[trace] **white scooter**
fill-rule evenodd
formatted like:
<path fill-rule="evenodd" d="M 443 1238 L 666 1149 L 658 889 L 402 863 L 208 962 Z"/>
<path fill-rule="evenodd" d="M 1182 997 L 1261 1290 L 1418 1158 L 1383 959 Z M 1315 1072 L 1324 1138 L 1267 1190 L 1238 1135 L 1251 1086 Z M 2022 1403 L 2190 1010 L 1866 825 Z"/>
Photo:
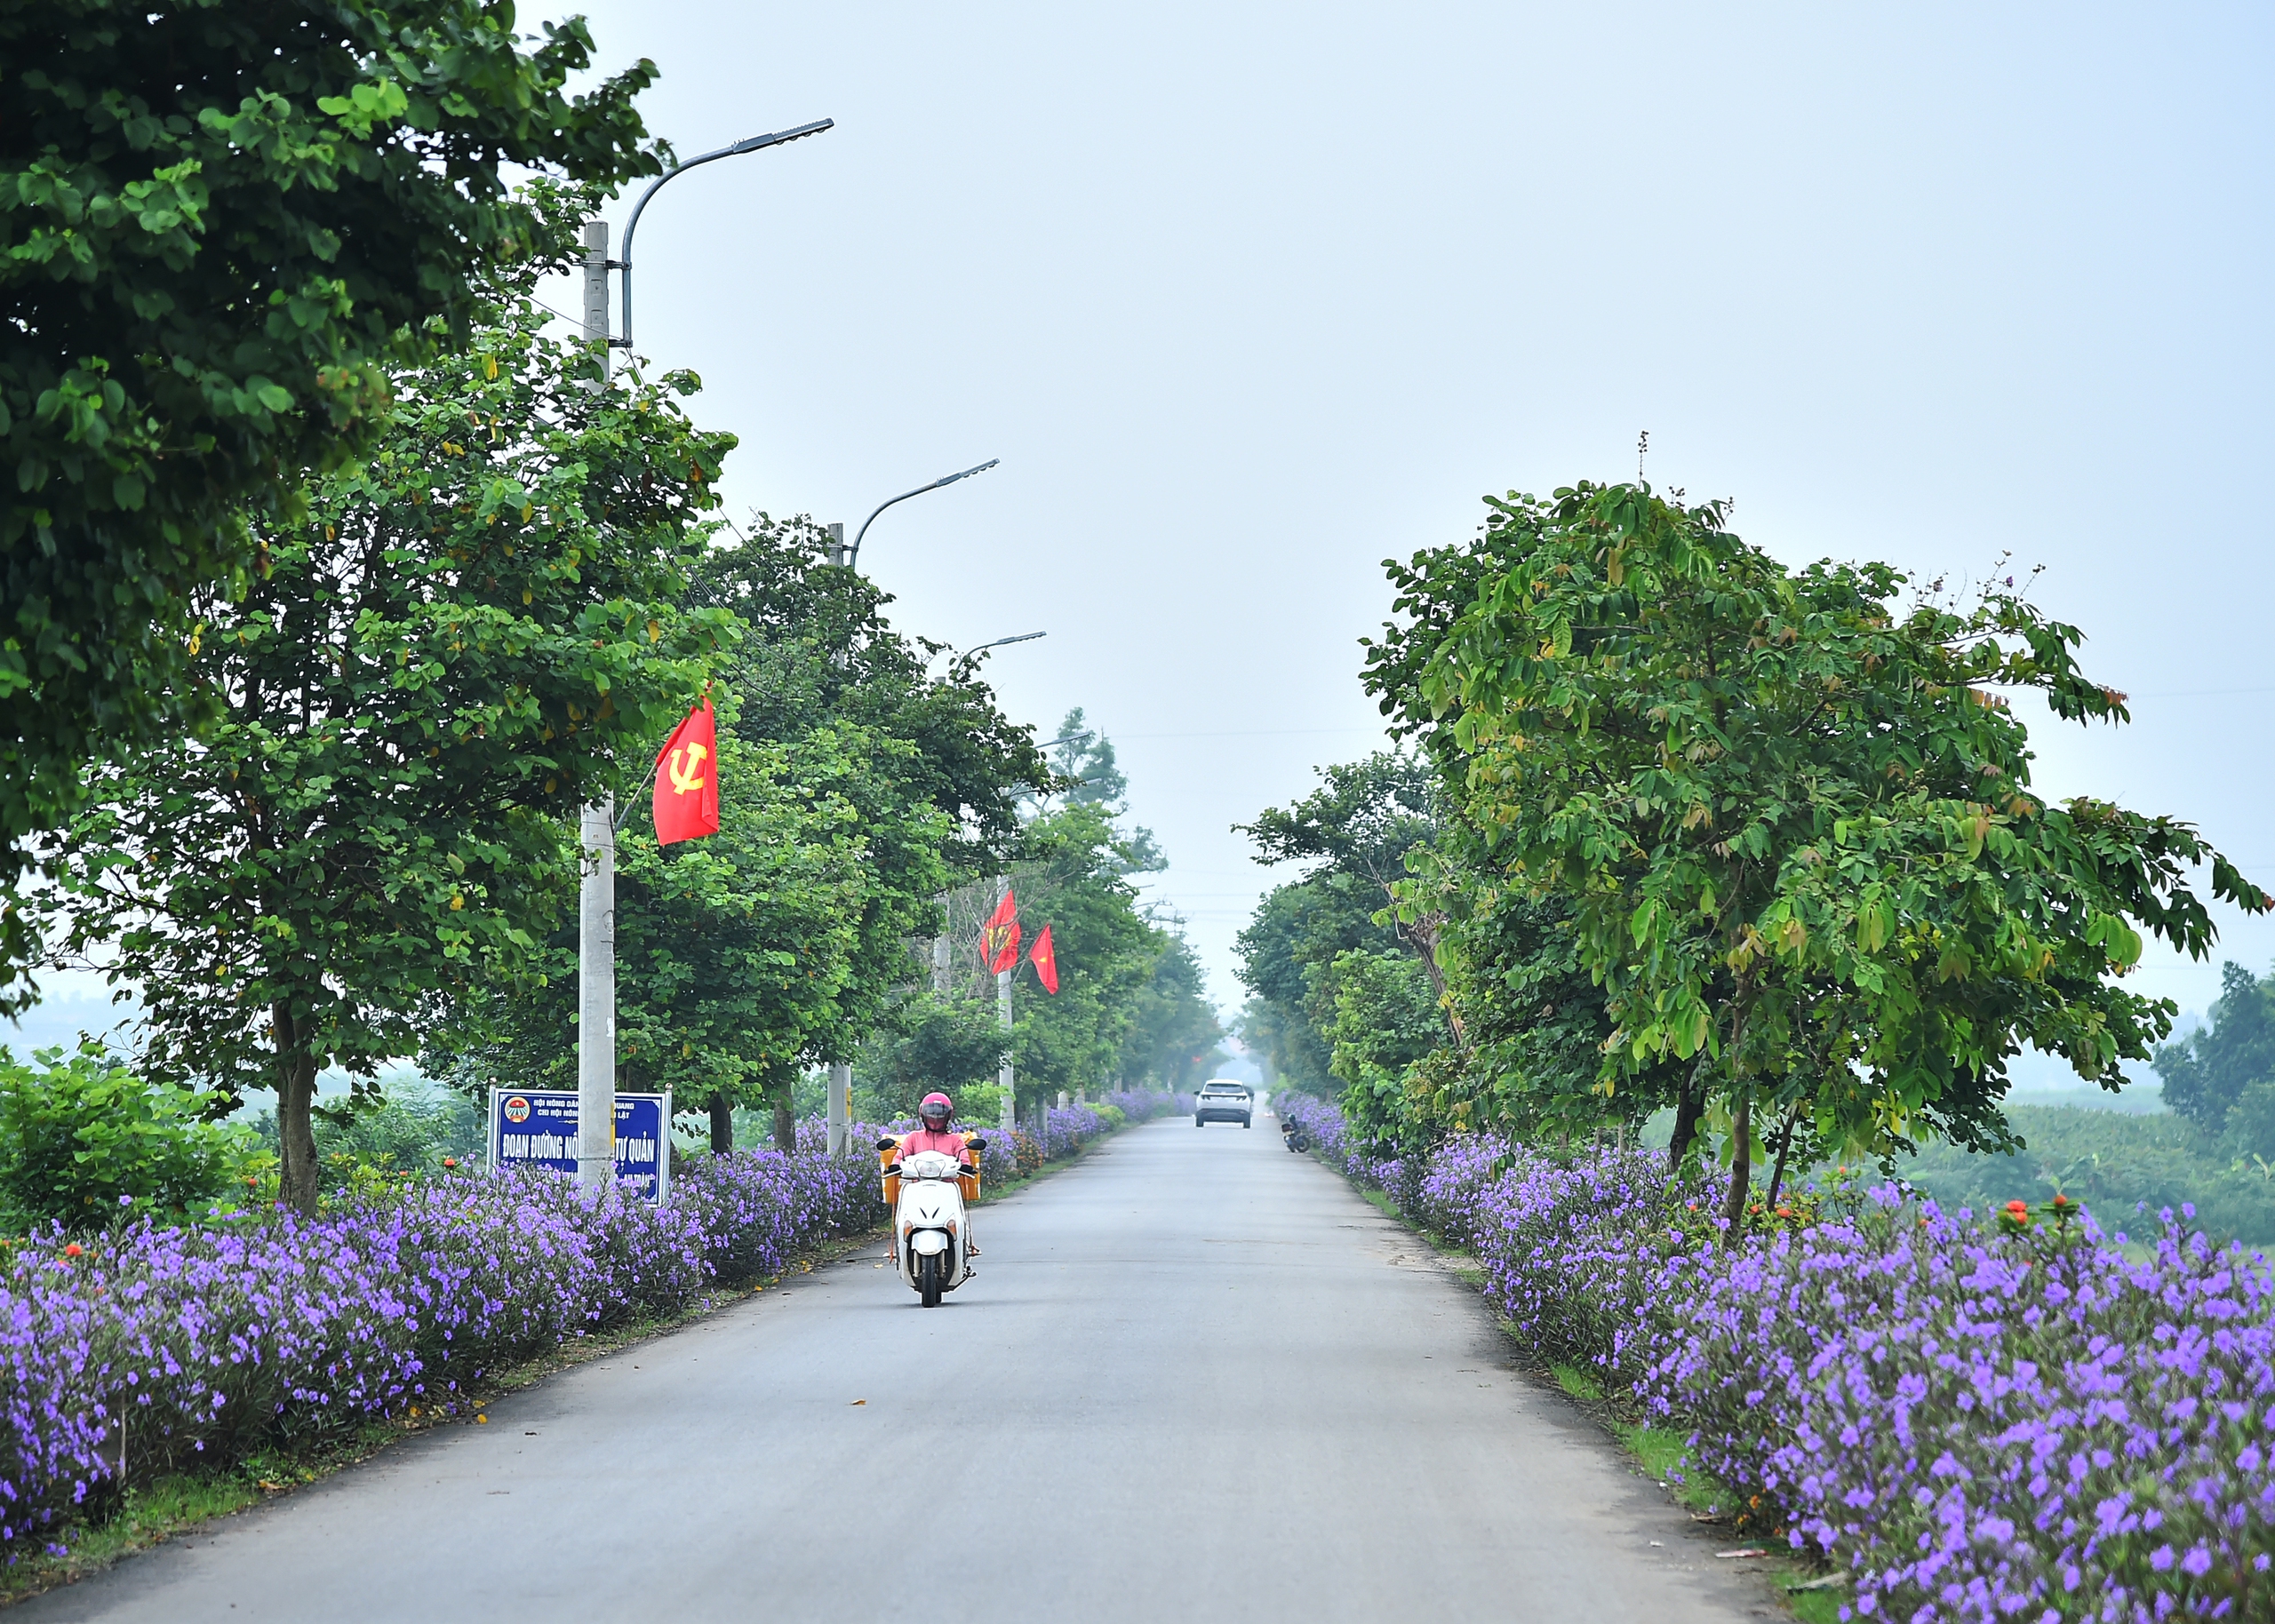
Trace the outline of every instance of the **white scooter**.
<path fill-rule="evenodd" d="M 939 1151 L 923 1151 L 898 1160 L 898 1190 L 893 1224 L 895 1267 L 901 1278 L 920 1295 L 922 1308 L 938 1307 L 942 1295 L 972 1278 L 968 1254 L 969 1233 L 958 1158 Z"/>

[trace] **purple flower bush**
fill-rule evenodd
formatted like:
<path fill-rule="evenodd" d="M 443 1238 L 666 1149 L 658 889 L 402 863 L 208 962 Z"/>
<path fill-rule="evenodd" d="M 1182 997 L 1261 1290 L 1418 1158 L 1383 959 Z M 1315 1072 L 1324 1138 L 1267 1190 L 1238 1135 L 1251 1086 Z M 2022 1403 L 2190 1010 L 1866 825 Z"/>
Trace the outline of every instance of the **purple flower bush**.
<path fill-rule="evenodd" d="M 1332 1165 L 1350 1172 L 1350 1155 L 1345 1144 L 1345 1118 L 1337 1107 L 1312 1095 L 1289 1089 L 1272 1092 L 1268 1099 L 1269 1109 L 1283 1125 L 1292 1123 L 1300 1127 L 1308 1139 L 1313 1150 Z"/>
<path fill-rule="evenodd" d="M 795 1157 L 768 1150 L 694 1159 L 660 1209 L 623 1186 L 591 1193 L 542 1168 L 446 1177 L 310 1221 L 283 1213 L 222 1215 L 205 1227 L 160 1227 L 146 1219 L 83 1242 L 50 1230 L 11 1248 L 0 1270 L 0 1550 L 56 1541 L 63 1524 L 100 1512 L 130 1478 L 336 1429 L 416 1405 L 449 1414 L 485 1372 L 586 1333 L 686 1305 L 708 1282 L 774 1271 L 798 1246 L 872 1224 L 882 1214 L 873 1159 L 831 1159 L 802 1148 Z"/>
<path fill-rule="evenodd" d="M 1931 1620 L 2275 1620 L 2275 1281 L 2263 1255 L 2186 1234 L 2167 1214 L 2151 1255 L 2136 1259 L 2085 1214 L 2010 1207 L 1992 1231 L 1885 1188 L 1840 1186 L 1796 1198 L 1768 1230 L 1731 1244 L 1721 1227 L 1718 1190 L 1672 1183 L 1656 1156 L 1596 1149 L 1563 1158 L 1470 1136 L 1435 1150 L 1406 1204 L 1414 1219 L 1473 1251 L 1485 1269 L 1487 1294 L 1536 1357 L 1586 1367 L 1605 1388 L 1689 1436 L 1690 1460 L 1737 1493 L 1747 1522 L 1851 1574 L 1856 1592 L 1844 1615 Z M 1299 1112 L 1316 1145 L 1356 1178 L 1392 1167 L 1346 1150 L 1331 1108 L 1282 1095 L 1274 1109 Z"/>
<path fill-rule="evenodd" d="M 487 1372 L 592 1332 L 686 1307 L 708 1284 L 778 1273 L 802 1246 L 871 1227 L 884 1216 L 874 1143 L 887 1128 L 857 1123 L 846 1157 L 827 1157 L 824 1123 L 801 1121 L 794 1154 L 765 1150 L 684 1158 L 660 1208 L 623 1186 L 590 1193 L 542 1167 L 415 1182 L 308 1221 L 281 1211 L 215 1214 L 203 1226 L 162 1226 L 144 1216 L 94 1238 L 46 1230 L 0 1252 L 0 1551 L 55 1550 L 70 1524 L 101 1515 L 131 1480 L 412 1410 L 453 1414 Z M 1128 1094 L 1048 1115 L 1048 1154 L 1063 1157 L 1123 1120 L 1140 1120 L 1172 1108 L 1172 1095 Z M 988 1134 L 982 1177 L 1016 1177 L 1017 1148 L 1010 1135 Z"/>

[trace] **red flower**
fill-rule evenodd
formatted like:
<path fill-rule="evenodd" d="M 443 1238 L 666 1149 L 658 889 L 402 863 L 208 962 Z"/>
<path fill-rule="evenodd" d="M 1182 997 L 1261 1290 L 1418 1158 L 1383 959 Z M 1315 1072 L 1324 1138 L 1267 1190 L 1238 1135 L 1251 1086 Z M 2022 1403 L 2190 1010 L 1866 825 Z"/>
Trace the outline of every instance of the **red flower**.
<path fill-rule="evenodd" d="M 2019 1198 L 2012 1200 L 2006 1204 L 2006 1211 L 2018 1217 L 2027 1214 L 2029 1208 L 2027 1201 Z"/>
<path fill-rule="evenodd" d="M 83 1254 L 83 1247 L 76 1242 L 68 1244 L 64 1250 L 64 1255 L 68 1257 L 77 1257 Z"/>
<path fill-rule="evenodd" d="M 443 1165 L 447 1168 L 455 1168 L 458 1165 L 457 1159 L 452 1157 L 445 1157 Z"/>

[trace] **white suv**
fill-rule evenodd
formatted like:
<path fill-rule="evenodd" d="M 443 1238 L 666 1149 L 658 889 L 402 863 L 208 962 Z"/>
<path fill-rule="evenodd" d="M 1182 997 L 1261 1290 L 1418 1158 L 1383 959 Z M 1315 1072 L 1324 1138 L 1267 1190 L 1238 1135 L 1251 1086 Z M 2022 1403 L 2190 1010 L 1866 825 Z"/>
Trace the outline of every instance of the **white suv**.
<path fill-rule="evenodd" d="M 1217 1079 L 1205 1084 L 1196 1097 L 1194 1121 L 1197 1128 L 1211 1121 L 1238 1121 L 1244 1129 L 1252 1126 L 1253 1096 L 1248 1087 L 1233 1079 Z"/>

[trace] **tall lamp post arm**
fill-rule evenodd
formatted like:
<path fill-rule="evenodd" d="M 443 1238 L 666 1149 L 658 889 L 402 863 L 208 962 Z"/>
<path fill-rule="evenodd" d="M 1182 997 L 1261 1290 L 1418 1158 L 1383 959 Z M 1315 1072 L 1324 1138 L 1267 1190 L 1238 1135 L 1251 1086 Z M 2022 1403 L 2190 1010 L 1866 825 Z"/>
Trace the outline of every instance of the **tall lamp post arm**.
<path fill-rule="evenodd" d="M 879 505 L 863 522 L 848 553 L 846 561 L 849 568 L 858 567 L 858 557 L 862 540 L 869 525 L 885 510 L 894 505 L 988 470 L 999 465 L 1001 459 L 991 459 L 977 466 L 947 475 L 889 499 Z"/>
<path fill-rule="evenodd" d="M 610 340 L 614 346 L 630 349 L 633 332 L 633 245 L 638 222 L 650 200 L 664 184 L 695 167 L 731 155 L 738 155 L 802 139 L 834 128 L 834 120 L 826 119 L 786 131 L 751 138 L 681 163 L 655 179 L 643 191 L 627 224 L 619 268 L 622 271 L 622 337 Z"/>

